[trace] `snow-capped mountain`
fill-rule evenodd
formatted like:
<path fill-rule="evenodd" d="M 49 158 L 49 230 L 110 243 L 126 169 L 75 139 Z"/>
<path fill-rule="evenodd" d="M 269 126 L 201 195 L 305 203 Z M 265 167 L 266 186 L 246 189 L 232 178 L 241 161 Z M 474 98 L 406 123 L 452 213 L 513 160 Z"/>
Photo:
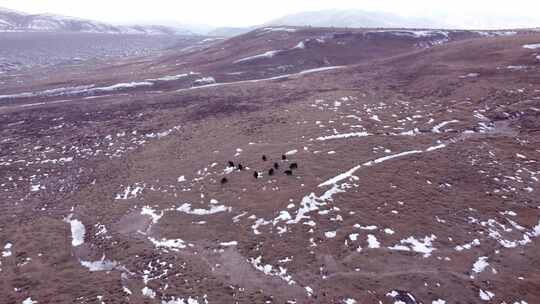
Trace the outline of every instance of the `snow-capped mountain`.
<path fill-rule="evenodd" d="M 47 14 L 29 14 L 3 8 L 0 8 L 0 31 L 39 32 L 70 32 L 93 33 L 122 34 L 164 35 L 192 35 L 193 33 L 187 30 L 179 28 L 156 25 L 146 25 L 118 26 L 100 22 L 70 17 Z"/>
<path fill-rule="evenodd" d="M 346 27 L 357 28 L 368 27 L 373 28 L 377 27 L 394 28 L 443 28 L 448 25 L 428 19 L 420 18 L 407 18 L 388 13 L 374 12 L 369 12 L 361 10 L 324 10 L 320 11 L 303 12 L 289 15 L 270 21 L 267 25 L 311 26 L 320 27 Z"/>

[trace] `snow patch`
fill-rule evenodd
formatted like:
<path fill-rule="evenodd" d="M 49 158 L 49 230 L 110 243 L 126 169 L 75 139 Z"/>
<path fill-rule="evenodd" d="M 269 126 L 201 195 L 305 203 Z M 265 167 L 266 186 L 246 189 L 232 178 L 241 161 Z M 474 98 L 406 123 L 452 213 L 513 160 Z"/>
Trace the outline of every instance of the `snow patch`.
<path fill-rule="evenodd" d="M 257 59 L 266 58 L 271 58 L 282 52 L 281 50 L 271 50 L 273 51 L 268 51 L 264 53 L 248 57 L 247 57 L 234 61 L 235 64 L 240 63 L 252 61 Z"/>
<path fill-rule="evenodd" d="M 481 289 L 479 291 L 479 296 L 481 300 L 485 301 L 489 301 L 494 298 L 495 294 L 489 291 L 485 291 Z"/>
<path fill-rule="evenodd" d="M 319 141 L 323 141 L 337 139 L 341 139 L 355 137 L 363 137 L 370 136 L 371 134 L 367 132 L 356 132 L 354 133 L 349 133 L 339 134 L 328 136 L 318 137 L 317 140 Z"/>
<path fill-rule="evenodd" d="M 94 261 L 85 261 L 81 260 L 80 262 L 82 266 L 86 267 L 89 271 L 93 272 L 102 271 L 110 271 L 114 269 L 117 265 L 117 262 L 112 261 L 108 260 L 105 259 L 105 255 L 103 255 L 101 259 L 102 260 Z"/>
<path fill-rule="evenodd" d="M 380 248 L 380 243 L 374 235 L 370 234 L 367 237 L 368 247 L 373 249 L 378 248 Z"/>
<path fill-rule="evenodd" d="M 175 81 L 180 79 L 185 78 L 192 75 L 198 75 L 198 73 L 191 72 L 187 73 L 169 76 L 164 76 L 159 78 L 153 79 L 148 79 L 146 80 L 150 82 L 163 81 Z"/>
<path fill-rule="evenodd" d="M 530 49 L 540 49 L 540 43 L 536 44 L 531 44 L 523 45 L 523 48 Z"/>
<path fill-rule="evenodd" d="M 488 257 L 482 256 L 484 257 L 479 257 L 475 263 L 473 265 L 473 269 L 472 267 L 473 272 L 478 273 L 480 273 L 484 271 L 489 265 L 489 264 L 487 261 Z"/>
<path fill-rule="evenodd" d="M 335 238 L 337 234 L 337 232 L 335 231 L 327 231 L 329 232 L 325 232 L 325 237 L 328 238 Z"/>
<path fill-rule="evenodd" d="M 162 300 L 162 304 L 199 304 L 199 302 L 197 299 L 189 297 L 187 299 L 181 298 L 175 298 L 173 297 L 172 299 L 168 301 Z M 206 300 L 204 303 L 208 303 Z"/>
<path fill-rule="evenodd" d="M 222 242 L 221 241 L 220 246 L 226 247 L 233 246 L 237 246 L 238 244 L 238 242 L 236 241 L 232 241 L 228 242 Z"/>
<path fill-rule="evenodd" d="M 149 206 L 144 206 L 141 211 L 141 215 L 147 215 L 151 217 L 152 219 L 153 224 L 157 224 L 163 215 L 163 211 L 159 214 L 152 208 Z"/>
<path fill-rule="evenodd" d="M 467 243 L 463 245 L 459 245 L 455 247 L 455 250 L 460 251 L 471 249 L 474 246 L 478 246 L 480 245 L 480 241 L 477 239 L 475 239 L 469 243 Z"/>
<path fill-rule="evenodd" d="M 71 229 L 72 241 L 72 245 L 73 247 L 77 247 L 83 244 L 84 242 L 85 233 L 86 233 L 85 227 L 81 221 L 80 220 L 72 219 L 72 214 L 63 220 L 66 222 L 70 224 Z"/>
<path fill-rule="evenodd" d="M 194 83 L 196 86 L 200 86 L 214 84 L 216 83 L 216 80 L 212 77 L 205 77 L 198 79 L 194 81 Z"/>
<path fill-rule="evenodd" d="M 156 248 L 158 248 L 175 251 L 186 248 L 186 246 L 185 242 L 181 239 L 163 239 L 159 240 L 150 237 L 149 240 L 153 243 Z"/>
<path fill-rule="evenodd" d="M 305 49 L 306 47 L 305 42 L 303 41 L 299 42 L 293 49 Z"/>
<path fill-rule="evenodd" d="M 11 252 L 12 244 L 8 242 L 4 247 L 4 251 L 2 251 L 2 257 L 8 257 L 12 255 L 12 250 Z"/>
<path fill-rule="evenodd" d="M 450 121 L 446 121 L 439 124 L 433 127 L 432 130 L 433 133 L 441 133 L 441 128 L 445 127 L 446 125 L 455 123 L 459 123 L 459 120 L 452 120 Z"/>
<path fill-rule="evenodd" d="M 201 216 L 205 215 L 209 215 L 222 212 L 230 212 L 232 211 L 232 207 L 228 207 L 224 205 L 213 205 L 208 209 L 199 209 L 201 208 L 193 209 L 191 208 L 191 204 L 187 203 L 185 203 L 176 209 L 176 211 L 182 212 L 188 214 Z"/>
<path fill-rule="evenodd" d="M 437 237 L 432 234 L 431 236 L 427 236 L 422 240 L 418 240 L 413 237 L 412 236 L 399 242 L 401 243 L 394 246 L 388 248 L 391 250 L 408 251 L 412 251 L 422 253 L 425 258 L 429 257 L 436 248 L 433 247 L 432 243 Z"/>
<path fill-rule="evenodd" d="M 330 70 L 341 69 L 346 67 L 344 66 L 328 66 L 330 67 L 325 67 L 317 68 L 306 70 L 299 72 L 300 75 L 308 74 L 313 73 L 326 71 Z"/>
<path fill-rule="evenodd" d="M 287 156 L 293 155 L 299 152 L 297 151 L 299 150 L 294 149 L 296 150 L 292 150 L 285 153 L 285 155 L 289 155 Z"/>
<path fill-rule="evenodd" d="M 279 277 L 280 278 L 285 281 L 290 285 L 293 285 L 297 283 L 292 279 L 291 274 L 287 274 L 287 269 L 283 267 L 279 266 L 278 265 L 278 269 L 273 269 L 275 268 L 271 265 L 267 264 L 263 266 L 262 260 L 262 256 L 260 256 L 256 258 L 257 259 L 252 258 L 249 260 L 252 265 L 258 270 L 262 272 L 266 275 Z"/>
<path fill-rule="evenodd" d="M 141 290 L 143 296 L 149 298 L 154 299 L 156 295 L 155 291 L 154 291 L 146 286 Z"/>
<path fill-rule="evenodd" d="M 474 78 L 479 77 L 480 74 L 478 73 L 468 73 L 468 74 L 460 76 L 460 78 L 464 79 L 467 78 Z"/>
<path fill-rule="evenodd" d="M 123 193 L 118 193 L 115 198 L 117 200 L 125 200 L 137 198 L 138 195 L 145 189 L 145 185 L 137 184 L 136 184 L 132 186 L 131 185 L 124 189 Z"/>
<path fill-rule="evenodd" d="M 268 28 L 264 28 L 260 31 L 265 32 L 296 32 L 297 30 L 293 28 L 279 27 L 266 27 Z"/>

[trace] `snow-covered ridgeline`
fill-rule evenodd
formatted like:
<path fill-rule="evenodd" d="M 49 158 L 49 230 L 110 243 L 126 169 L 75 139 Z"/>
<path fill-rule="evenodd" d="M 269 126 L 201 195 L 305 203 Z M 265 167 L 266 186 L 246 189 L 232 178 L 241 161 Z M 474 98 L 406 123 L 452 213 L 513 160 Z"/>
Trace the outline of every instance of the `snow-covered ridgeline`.
<path fill-rule="evenodd" d="M 177 90 L 176 92 L 181 92 L 202 89 L 206 88 L 223 86 L 236 85 L 250 83 L 255 83 L 269 81 L 284 79 L 291 77 L 295 77 L 314 73 L 323 72 L 331 70 L 346 68 L 346 66 L 333 66 L 329 67 L 325 67 L 307 70 L 292 74 L 286 74 L 272 77 L 268 78 L 259 79 L 245 80 L 233 82 L 220 83 L 216 83 L 188 88 L 182 89 Z"/>
<path fill-rule="evenodd" d="M 96 87 L 96 85 L 85 85 L 70 87 L 65 87 L 46 90 L 33 92 L 26 92 L 14 94 L 0 95 L 0 100 L 7 99 L 29 98 L 36 97 L 56 97 L 63 96 L 92 95 L 115 92 L 120 91 L 144 87 L 152 87 L 158 82 L 174 81 L 194 75 L 198 75 L 198 73 L 191 72 L 182 74 L 162 77 L 154 79 L 148 79 L 144 81 L 120 83 L 107 86 Z"/>
<path fill-rule="evenodd" d="M 65 96 L 88 95 L 92 95 L 102 93 L 113 92 L 123 90 L 136 88 L 153 86 L 155 83 L 144 81 L 146 82 L 139 82 L 121 83 L 109 86 L 101 87 L 95 87 L 95 85 L 88 85 L 72 87 L 52 89 L 43 91 L 33 92 L 28 92 L 16 94 L 4 95 L 0 95 L 0 100 L 5 99 L 27 98 L 36 97 L 52 97 Z"/>

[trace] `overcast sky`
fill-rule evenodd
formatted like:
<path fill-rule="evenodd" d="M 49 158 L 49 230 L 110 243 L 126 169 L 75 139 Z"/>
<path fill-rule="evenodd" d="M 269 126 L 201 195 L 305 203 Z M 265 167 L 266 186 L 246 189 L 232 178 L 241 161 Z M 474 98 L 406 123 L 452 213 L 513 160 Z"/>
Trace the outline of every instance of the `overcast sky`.
<path fill-rule="evenodd" d="M 486 15 L 491 13 L 503 16 L 540 18 L 540 0 L 427 0 L 294 0 L 268 0 L 264 1 L 250 0 L 155 0 L 134 1 L 113 0 L 0 0 L 0 7 L 8 8 L 33 13 L 52 13 L 117 23 L 174 21 L 179 23 L 204 24 L 215 26 L 238 26 L 257 25 L 284 15 L 297 12 L 327 9 L 360 9 L 364 10 L 388 12 L 406 16 L 430 16 L 436 13 L 448 13 L 456 15 L 477 13 Z"/>

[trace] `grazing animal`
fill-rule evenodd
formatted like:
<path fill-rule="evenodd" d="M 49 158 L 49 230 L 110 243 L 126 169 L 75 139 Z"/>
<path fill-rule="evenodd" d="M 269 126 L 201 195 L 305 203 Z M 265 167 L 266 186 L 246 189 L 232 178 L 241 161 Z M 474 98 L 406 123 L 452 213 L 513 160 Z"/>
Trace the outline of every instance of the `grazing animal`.
<path fill-rule="evenodd" d="M 296 163 L 292 163 L 292 165 L 291 163 L 289 167 L 291 170 L 296 169 L 298 168 L 298 164 Z"/>
<path fill-rule="evenodd" d="M 271 176 L 274 175 L 274 169 L 270 168 L 272 169 L 269 169 L 268 173 L 270 177 Z"/>
<path fill-rule="evenodd" d="M 292 176 L 293 175 L 293 171 L 291 170 L 286 170 L 284 173 L 287 175 Z"/>
<path fill-rule="evenodd" d="M 244 168 L 242 164 L 238 164 L 237 169 L 239 170 L 243 170 Z"/>
<path fill-rule="evenodd" d="M 279 164 L 278 163 L 274 163 L 274 169 L 277 169 L 275 170 L 279 169 Z"/>
<path fill-rule="evenodd" d="M 226 184 L 228 181 L 228 179 L 224 177 L 221 179 L 221 184 Z"/>
<path fill-rule="evenodd" d="M 234 167 L 235 166 L 234 163 L 235 162 L 229 161 L 228 162 L 229 167 Z"/>
<path fill-rule="evenodd" d="M 267 161 L 267 159 L 266 155 L 263 155 L 262 158 L 263 161 Z"/>
<path fill-rule="evenodd" d="M 256 170 L 253 175 L 255 179 L 256 177 L 256 180 L 259 176 L 259 174 Z"/>
<path fill-rule="evenodd" d="M 286 155 L 282 155 L 282 160 L 286 160 L 287 158 L 287 156 Z"/>

